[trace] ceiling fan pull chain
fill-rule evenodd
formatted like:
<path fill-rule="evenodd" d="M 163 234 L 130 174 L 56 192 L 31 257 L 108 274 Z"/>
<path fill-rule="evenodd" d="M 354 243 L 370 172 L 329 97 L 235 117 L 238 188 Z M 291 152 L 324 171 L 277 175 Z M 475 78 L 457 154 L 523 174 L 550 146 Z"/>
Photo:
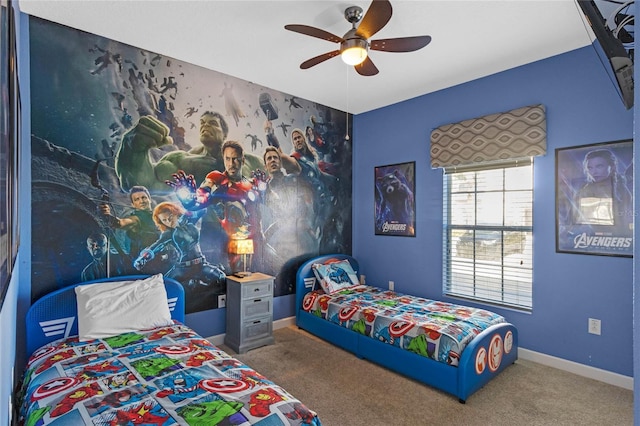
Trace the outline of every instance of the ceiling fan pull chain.
<path fill-rule="evenodd" d="M 345 132 L 346 130 L 345 140 L 348 141 L 350 140 L 349 131 L 349 98 L 350 100 L 349 93 L 349 77 L 350 69 L 346 68 L 347 77 L 346 80 L 346 97 L 347 95 L 346 104 L 347 105 L 346 112 L 346 127 Z"/>

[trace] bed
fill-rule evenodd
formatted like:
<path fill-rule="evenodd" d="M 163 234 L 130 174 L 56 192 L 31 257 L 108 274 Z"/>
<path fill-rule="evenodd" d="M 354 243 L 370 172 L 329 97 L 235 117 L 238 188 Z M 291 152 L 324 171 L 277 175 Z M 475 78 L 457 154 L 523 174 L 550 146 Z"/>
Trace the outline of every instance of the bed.
<path fill-rule="evenodd" d="M 353 257 L 343 254 L 329 254 L 308 260 L 299 267 L 296 276 L 296 322 L 297 326 L 356 355 L 455 396 L 462 403 L 517 359 L 518 334 L 516 328 L 502 317 L 489 311 L 405 295 L 368 286 L 359 286 L 359 264 Z M 462 323 L 453 321 L 461 319 Z"/>
<path fill-rule="evenodd" d="M 178 282 L 159 274 L 150 277 L 135 276 L 119 277 L 82 283 L 52 292 L 34 303 L 27 314 L 27 349 L 31 355 L 16 400 L 19 411 L 18 424 L 93 425 L 138 424 L 169 425 L 173 424 L 208 425 L 321 425 L 319 418 L 288 392 L 257 372 L 213 345 L 184 324 L 184 290 Z"/>

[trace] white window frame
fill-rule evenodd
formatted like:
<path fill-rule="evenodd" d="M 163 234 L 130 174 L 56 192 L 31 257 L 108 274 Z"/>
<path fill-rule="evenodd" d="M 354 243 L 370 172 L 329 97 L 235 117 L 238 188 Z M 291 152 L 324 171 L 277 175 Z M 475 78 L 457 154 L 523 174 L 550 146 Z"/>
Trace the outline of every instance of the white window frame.
<path fill-rule="evenodd" d="M 532 311 L 533 275 L 532 261 L 533 255 L 533 159 L 462 168 L 446 168 L 443 182 L 443 293 L 448 296 L 472 300 L 477 302 L 528 311 Z M 531 178 L 529 182 L 522 179 L 516 190 L 508 188 L 515 186 L 506 182 L 507 170 L 515 167 L 530 167 L 517 170 Z M 489 211 L 490 220 L 479 219 L 482 197 L 501 197 L 501 208 L 485 208 L 484 212 Z M 482 180 L 495 175 L 502 169 L 502 188 L 488 190 L 478 186 Z M 466 179 L 465 188 L 452 182 L 456 175 Z M 460 202 L 452 201 L 455 197 Z M 466 219 L 460 220 L 462 214 Z"/>

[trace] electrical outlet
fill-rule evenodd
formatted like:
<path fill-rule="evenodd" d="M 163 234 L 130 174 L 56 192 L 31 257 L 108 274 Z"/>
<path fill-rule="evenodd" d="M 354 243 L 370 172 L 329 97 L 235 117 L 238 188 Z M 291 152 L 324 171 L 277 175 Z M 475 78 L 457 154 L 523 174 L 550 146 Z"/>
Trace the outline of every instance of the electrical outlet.
<path fill-rule="evenodd" d="M 390 291 L 394 291 L 394 287 L 395 287 L 394 281 L 389 281 L 389 289 Z"/>
<path fill-rule="evenodd" d="M 223 294 L 218 296 L 218 308 L 222 308 L 226 307 L 226 294 Z"/>
<path fill-rule="evenodd" d="M 362 274 L 360 276 L 360 283 L 361 285 L 365 285 L 366 283 L 366 276 Z"/>
<path fill-rule="evenodd" d="M 601 335 L 601 320 L 597 319 L 589 318 L 588 321 L 588 331 L 590 334 Z"/>

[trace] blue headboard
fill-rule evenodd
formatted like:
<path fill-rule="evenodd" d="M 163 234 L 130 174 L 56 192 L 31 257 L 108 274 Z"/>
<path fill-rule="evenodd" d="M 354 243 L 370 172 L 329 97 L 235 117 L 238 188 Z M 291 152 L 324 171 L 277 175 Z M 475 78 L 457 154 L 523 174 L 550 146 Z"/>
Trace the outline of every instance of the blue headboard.
<path fill-rule="evenodd" d="M 137 280 L 147 278 L 147 275 L 128 275 L 95 280 L 74 284 L 47 294 L 35 302 L 29 309 L 26 316 L 26 343 L 28 356 L 45 344 L 61 338 L 78 334 L 77 308 L 76 295 L 74 288 L 80 285 L 108 282 Z M 172 318 L 183 323 L 185 319 L 185 310 L 184 289 L 180 283 L 173 279 L 164 276 L 164 281 L 170 310 Z"/>

